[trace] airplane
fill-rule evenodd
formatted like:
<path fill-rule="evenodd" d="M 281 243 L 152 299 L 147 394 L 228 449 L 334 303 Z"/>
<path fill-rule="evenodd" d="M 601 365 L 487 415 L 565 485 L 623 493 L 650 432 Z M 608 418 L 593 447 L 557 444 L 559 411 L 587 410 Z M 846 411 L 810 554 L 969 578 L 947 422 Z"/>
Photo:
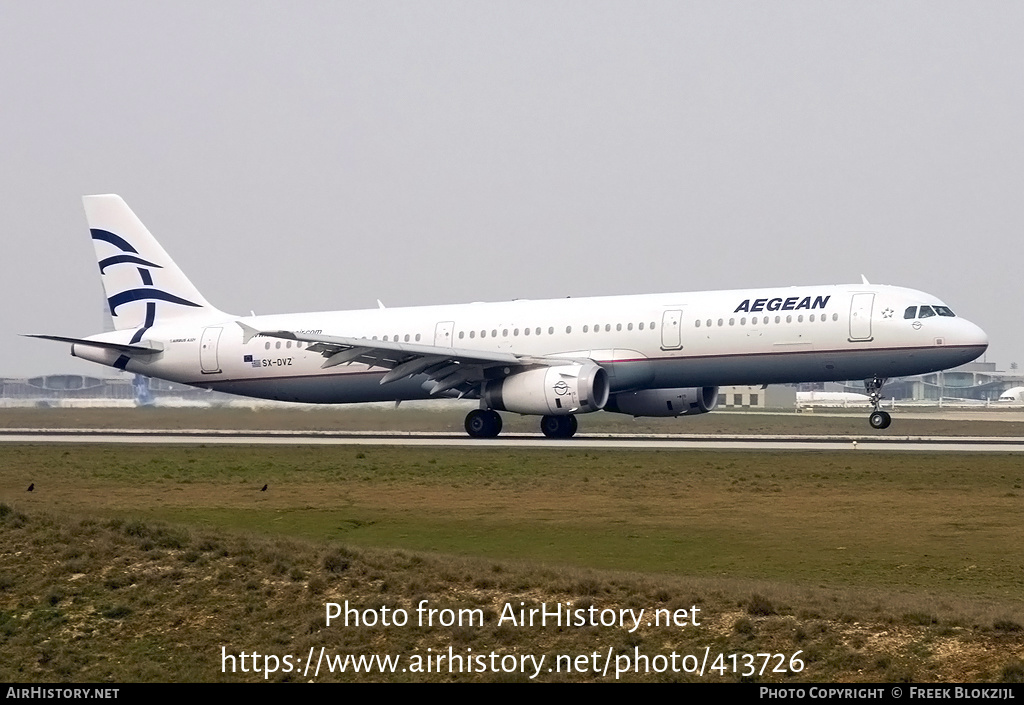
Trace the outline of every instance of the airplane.
<path fill-rule="evenodd" d="M 1024 387 L 1013 387 L 1003 392 L 999 397 L 997 401 L 1005 404 L 1008 403 L 1020 403 L 1024 402 Z"/>
<path fill-rule="evenodd" d="M 327 404 L 445 398 L 477 399 L 480 407 L 466 414 L 465 429 L 472 438 L 495 438 L 502 429 L 501 411 L 541 417 L 540 428 L 548 438 L 569 438 L 578 431 L 577 415 L 601 410 L 640 417 L 675 417 L 708 413 L 716 407 L 719 386 L 863 379 L 872 408 L 868 423 L 878 430 L 889 426 L 892 417 L 880 408 L 882 385 L 891 377 L 923 374 L 953 367 L 978 358 L 988 347 L 987 334 L 930 294 L 901 287 L 861 284 L 555 299 L 389 308 L 297 314 L 236 316 L 220 311 L 202 296 L 119 195 L 95 195 L 82 198 L 114 329 L 84 338 L 37 334 L 30 336 L 70 343 L 73 356 L 129 372 L 238 395 L 283 401 Z"/>

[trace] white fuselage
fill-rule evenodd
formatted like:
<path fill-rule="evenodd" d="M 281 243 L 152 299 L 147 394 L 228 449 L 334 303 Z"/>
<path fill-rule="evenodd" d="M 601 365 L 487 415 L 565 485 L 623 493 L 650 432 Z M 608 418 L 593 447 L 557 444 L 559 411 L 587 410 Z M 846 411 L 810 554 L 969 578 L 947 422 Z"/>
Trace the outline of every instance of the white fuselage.
<path fill-rule="evenodd" d="M 158 323 L 146 329 L 139 343 L 151 343 L 163 349 L 161 353 L 121 363 L 131 372 L 247 396 L 296 402 L 339 403 L 429 398 L 432 385 L 424 374 L 380 384 L 388 370 L 353 362 L 323 369 L 324 355 L 308 350 L 309 343 L 259 335 L 245 342 L 239 322 L 262 331 L 278 330 L 529 356 L 592 360 L 608 371 L 612 394 L 633 390 L 882 378 L 926 373 L 959 365 L 982 355 L 988 343 L 985 333 L 973 323 L 952 314 L 905 318 L 908 307 L 943 307 L 932 295 L 905 288 L 864 284 L 543 300 L 240 317 L 218 314 Z M 109 365 L 126 360 L 115 351 L 77 343 L 72 350 L 74 355 Z M 138 332 L 129 330 L 92 336 L 93 340 L 128 344 Z"/>

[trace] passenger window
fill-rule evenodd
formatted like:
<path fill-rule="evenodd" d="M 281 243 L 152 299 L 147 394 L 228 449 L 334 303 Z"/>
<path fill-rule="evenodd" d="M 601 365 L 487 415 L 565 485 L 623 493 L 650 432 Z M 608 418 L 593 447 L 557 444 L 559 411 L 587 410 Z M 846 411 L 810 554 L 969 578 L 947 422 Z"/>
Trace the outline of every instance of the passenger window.
<path fill-rule="evenodd" d="M 701 324 L 701 322 L 699 319 L 695 321 L 695 327 L 699 328 Z"/>
<path fill-rule="evenodd" d="M 584 325 L 583 328 L 583 332 L 585 333 L 589 332 L 589 327 L 588 325 Z"/>
<path fill-rule="evenodd" d="M 571 326 L 567 326 L 566 329 L 566 333 L 569 334 L 570 334 L 572 330 Z"/>
<path fill-rule="evenodd" d="M 934 316 L 935 314 L 930 306 L 920 306 L 918 318 L 925 318 Z"/>
<path fill-rule="evenodd" d="M 916 318 L 917 310 L 917 306 L 909 306 L 905 311 L 904 315 L 904 319 L 912 319 Z"/>
<path fill-rule="evenodd" d="M 464 331 L 460 331 L 458 335 L 459 339 L 463 339 L 464 337 Z"/>
<path fill-rule="evenodd" d="M 644 323 L 642 322 L 640 322 L 638 326 L 638 329 L 642 331 L 643 329 L 644 331 Z"/>

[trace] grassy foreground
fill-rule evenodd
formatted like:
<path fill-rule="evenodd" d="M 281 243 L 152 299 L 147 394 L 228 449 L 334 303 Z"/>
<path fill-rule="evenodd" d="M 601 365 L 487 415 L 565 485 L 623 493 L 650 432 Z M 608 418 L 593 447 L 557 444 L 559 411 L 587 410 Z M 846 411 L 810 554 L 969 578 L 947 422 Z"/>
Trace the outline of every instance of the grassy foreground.
<path fill-rule="evenodd" d="M 311 447 L 1 446 L 0 456 L 0 677 L 14 681 L 263 680 L 263 674 L 221 672 L 223 657 L 255 652 L 306 660 L 310 647 L 336 654 L 399 654 L 407 667 L 416 654 L 522 654 L 567 655 L 636 656 L 725 654 L 724 669 L 703 674 L 624 670 L 621 680 L 738 680 L 744 675 L 743 654 L 799 654 L 803 669 L 774 671 L 778 660 L 752 678 L 775 681 L 998 681 L 1024 678 L 1024 531 L 1020 526 L 1024 477 L 1015 455 L 765 453 Z M 575 609 L 700 610 L 699 627 L 525 626 L 497 622 L 505 609 L 571 602 Z M 481 611 L 483 624 L 345 628 L 325 623 L 325 603 L 347 601 L 363 610 L 414 610 L 423 599 L 432 607 Z M 529 680 L 529 668 L 477 672 L 321 673 L 317 680 Z M 539 673 L 537 680 L 615 680 L 590 665 Z M 281 665 L 270 680 L 312 680 Z"/>

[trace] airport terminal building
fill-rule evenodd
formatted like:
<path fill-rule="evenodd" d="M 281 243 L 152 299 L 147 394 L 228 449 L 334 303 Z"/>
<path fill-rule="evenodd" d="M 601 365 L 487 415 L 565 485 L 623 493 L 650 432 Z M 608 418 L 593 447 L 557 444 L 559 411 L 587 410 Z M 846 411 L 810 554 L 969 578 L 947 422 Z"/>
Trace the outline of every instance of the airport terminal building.
<path fill-rule="evenodd" d="M 0 378 L 0 407 L 42 407 L 179 406 L 266 405 L 272 402 L 244 398 L 141 376 L 123 375 L 109 379 L 77 374 L 55 374 L 29 378 Z M 996 401 L 1005 390 L 1024 385 L 1024 374 L 1018 371 L 998 371 L 994 362 L 974 362 L 943 372 L 890 380 L 883 389 L 884 398 L 898 402 L 931 403 L 953 402 L 959 400 L 982 404 Z M 722 387 L 719 391 L 719 409 L 793 409 L 797 404 L 797 391 L 830 391 L 864 394 L 863 381 L 852 380 L 845 383 L 819 383 L 798 385 L 742 386 Z"/>
<path fill-rule="evenodd" d="M 997 400 L 1002 392 L 1014 387 L 1024 386 L 1024 375 L 1016 370 L 1005 372 L 996 370 L 996 363 L 975 361 L 947 371 L 890 380 L 883 390 L 884 397 L 898 401 L 933 402 L 937 404 L 942 400 L 969 400 L 979 402 L 991 402 Z M 864 393 L 863 383 L 858 381 L 848 381 L 843 391 Z"/>

